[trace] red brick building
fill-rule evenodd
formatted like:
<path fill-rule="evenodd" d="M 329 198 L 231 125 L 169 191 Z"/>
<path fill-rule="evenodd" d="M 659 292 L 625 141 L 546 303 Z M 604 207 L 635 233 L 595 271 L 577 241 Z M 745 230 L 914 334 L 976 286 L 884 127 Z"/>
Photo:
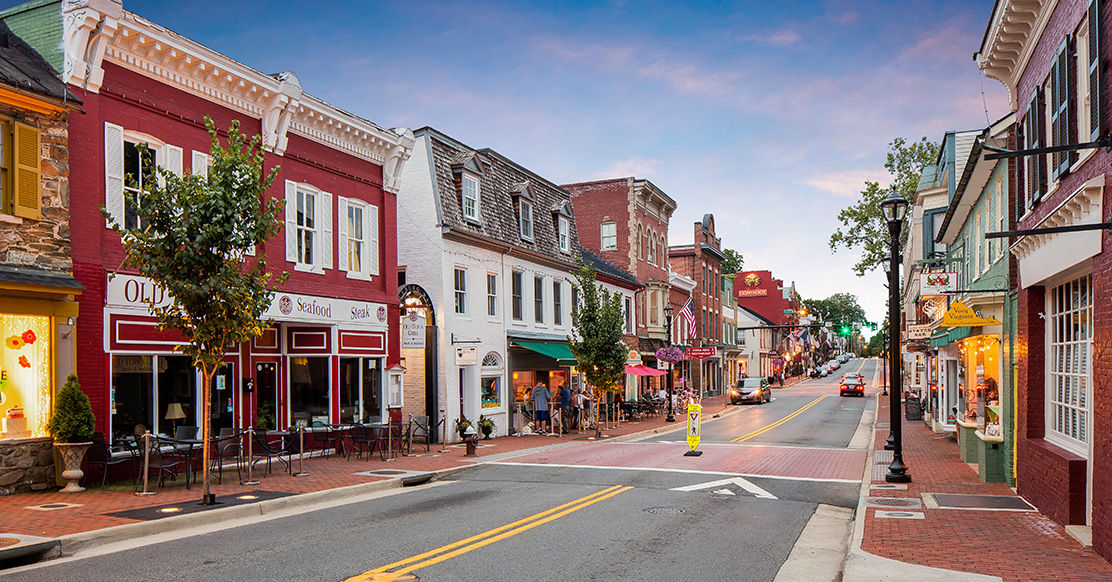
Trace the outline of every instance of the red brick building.
<path fill-rule="evenodd" d="M 646 365 L 656 366 L 655 351 L 667 341 L 665 307 L 669 297 L 668 232 L 670 218 L 676 207 L 676 202 L 648 180 L 628 177 L 563 185 L 566 190 L 571 193 L 582 247 L 635 277 L 643 287 L 635 295 L 636 325 L 639 352 Z"/>
<path fill-rule="evenodd" d="M 739 305 L 757 314 L 776 325 L 789 325 L 798 323 L 799 299 L 793 284 L 785 286 L 783 281 L 774 277 L 771 271 L 764 270 L 738 272 L 734 282 L 734 295 Z M 768 355 L 772 368 L 766 371 L 771 375 L 782 371 L 784 363 L 783 354 L 786 347 L 784 339 L 792 329 L 776 328 L 771 331 L 771 350 Z"/>
<path fill-rule="evenodd" d="M 1018 261 L 1017 422 L 1017 486 L 1019 493 L 1082 540 L 1090 537 L 1095 551 L 1112 560 L 1112 356 L 1112 256 L 1108 229 L 1012 238 L 1011 251 Z M 1108 55 L 1110 3 L 1097 0 L 1068 2 L 999 0 L 995 6 L 976 60 L 986 75 L 1003 83 L 1009 91 L 1017 126 L 1016 149 L 1024 150 L 1097 141 L 1108 137 L 1110 106 Z M 1111 217 L 1107 179 L 1112 157 L 1107 148 L 1087 146 L 1049 154 L 1024 154 L 1011 161 L 1010 189 L 1015 213 L 993 225 L 992 230 L 1029 229 L 1101 223 Z"/>
<path fill-rule="evenodd" d="M 291 273 L 266 315 L 276 322 L 256 341 L 230 348 L 213 386 L 212 429 L 254 426 L 284 428 L 300 422 L 334 422 L 380 417 L 401 393 L 390 388 L 400 375 L 386 372 L 399 361 L 399 319 L 396 289 L 395 178 L 413 143 L 411 133 L 388 131 L 304 93 L 293 73 L 265 75 L 129 12 L 116 0 L 94 0 L 45 6 L 56 10 L 62 37 L 43 41 L 66 49 L 63 79 L 82 101 L 84 113 L 70 118 L 71 156 L 73 271 L 86 290 L 79 298 L 77 370 L 96 414 L 97 430 L 110 434 L 132 433 L 138 427 L 166 433 L 173 424 L 200 425 L 199 378 L 189 359 L 173 349 L 181 338 L 157 330 L 147 307 L 170 300 L 151 280 L 119 270 L 123 257 L 119 236 L 107 227 L 100 205 L 127 227 L 141 227 L 127 200 L 143 167 L 156 164 L 174 173 L 206 174 L 211 146 L 202 118 L 210 115 L 221 129 L 238 119 L 245 135 L 261 134 L 266 151 L 265 167 L 282 167 L 269 196 L 286 199 L 283 232 L 253 252 L 266 255 L 270 268 Z M 151 152 L 143 157 L 136 145 L 147 143 Z"/>
<path fill-rule="evenodd" d="M 696 333 L 691 345 L 719 348 L 715 356 L 701 361 L 699 365 L 691 365 L 691 386 L 712 392 L 721 390 L 723 385 L 721 353 L 722 343 L 722 290 L 721 263 L 726 258 L 721 247 L 721 238 L 715 234 L 713 214 L 705 214 L 702 220 L 694 223 L 693 244 L 672 246 L 668 248 L 670 269 L 695 281 L 696 287 L 692 293 L 693 306 L 696 323 Z"/>

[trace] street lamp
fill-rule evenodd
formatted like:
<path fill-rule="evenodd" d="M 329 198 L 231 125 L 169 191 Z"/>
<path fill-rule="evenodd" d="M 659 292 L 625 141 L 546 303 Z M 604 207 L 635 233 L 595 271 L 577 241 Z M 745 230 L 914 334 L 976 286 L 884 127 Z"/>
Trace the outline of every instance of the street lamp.
<path fill-rule="evenodd" d="M 902 376 L 900 354 L 900 342 L 898 285 L 899 263 L 898 265 L 899 246 L 902 223 L 907 211 L 908 203 L 901 195 L 893 191 L 881 204 L 881 209 L 889 229 L 890 239 L 889 274 L 889 361 L 891 389 L 889 390 L 890 404 L 890 426 L 894 442 L 893 451 L 893 458 L 885 478 L 886 482 L 899 483 L 907 483 L 912 481 L 902 457 L 902 421 L 899 408 L 902 391 Z"/>
<path fill-rule="evenodd" d="M 669 361 L 667 386 L 668 402 L 668 413 L 665 422 L 675 422 L 673 410 L 673 363 Z M 670 348 L 673 344 L 672 328 L 673 316 L 673 307 L 668 303 L 664 308 L 666 317 L 668 340 L 668 345 Z"/>

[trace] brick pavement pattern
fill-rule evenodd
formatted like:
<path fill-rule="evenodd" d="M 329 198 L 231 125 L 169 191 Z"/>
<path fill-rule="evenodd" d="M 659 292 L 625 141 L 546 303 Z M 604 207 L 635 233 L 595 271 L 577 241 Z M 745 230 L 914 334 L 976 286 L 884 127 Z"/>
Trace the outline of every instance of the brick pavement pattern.
<path fill-rule="evenodd" d="M 873 554 L 913 564 L 998 576 L 1007 581 L 1112 581 L 1112 566 L 1089 548 L 1083 546 L 1066 533 L 1063 527 L 1040 512 L 1021 512 L 922 508 L 925 520 L 876 518 L 877 508 L 867 507 L 862 549 Z M 906 491 L 871 489 L 870 496 L 920 498 L 922 493 L 954 493 L 1016 496 L 1010 487 L 1003 484 L 982 482 L 974 469 L 959 460 L 957 444 L 947 435 L 933 433 L 923 422 L 903 420 L 903 456 L 913 480 Z M 882 450 L 888 429 L 878 429 L 874 435 L 876 450 Z M 877 418 L 888 419 L 889 409 L 887 398 L 882 396 Z"/>

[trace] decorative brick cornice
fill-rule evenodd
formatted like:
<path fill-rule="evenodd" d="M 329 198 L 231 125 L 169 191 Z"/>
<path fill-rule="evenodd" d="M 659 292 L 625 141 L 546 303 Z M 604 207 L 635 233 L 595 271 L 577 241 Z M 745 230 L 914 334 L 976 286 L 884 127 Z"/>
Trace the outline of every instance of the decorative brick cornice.
<path fill-rule="evenodd" d="M 384 188 L 396 193 L 397 177 L 413 146 L 413 134 L 408 130 L 387 130 L 303 92 L 295 75 L 288 73 L 273 75 L 264 74 L 123 9 L 119 0 L 66 0 L 63 7 L 65 59 L 63 80 L 96 94 L 103 82 L 103 64 L 105 60 L 163 83 L 261 120 L 264 146 L 280 155 L 284 154 L 290 131 L 354 156 L 384 166 Z"/>

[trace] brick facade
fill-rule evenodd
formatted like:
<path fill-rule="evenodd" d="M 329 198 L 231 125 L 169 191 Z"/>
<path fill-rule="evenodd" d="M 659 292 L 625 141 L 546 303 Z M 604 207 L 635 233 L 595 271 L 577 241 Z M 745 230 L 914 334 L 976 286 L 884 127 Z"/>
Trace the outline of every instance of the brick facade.
<path fill-rule="evenodd" d="M 691 292 L 696 323 L 696 339 L 690 343 L 696 346 L 715 346 L 721 348 L 722 318 L 721 285 L 721 265 L 722 259 L 721 240 L 715 233 L 713 214 L 706 214 L 702 220 L 694 223 L 694 244 L 669 247 L 669 263 L 672 270 L 695 281 L 697 287 Z M 690 362 L 690 386 L 714 389 L 721 380 L 721 352 L 718 357 L 698 363 Z"/>

